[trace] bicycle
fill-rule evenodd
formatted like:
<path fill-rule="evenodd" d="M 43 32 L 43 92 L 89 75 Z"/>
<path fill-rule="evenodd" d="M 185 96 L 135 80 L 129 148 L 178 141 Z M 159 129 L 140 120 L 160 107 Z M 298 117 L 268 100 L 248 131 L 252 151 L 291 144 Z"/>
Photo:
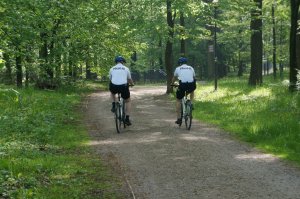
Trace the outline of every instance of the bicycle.
<path fill-rule="evenodd" d="M 181 101 L 181 119 L 183 122 L 183 119 L 187 130 L 190 130 L 191 128 L 193 116 L 192 117 L 193 107 L 191 100 L 188 98 L 189 94 L 186 90 L 185 93 L 185 94 Z M 174 84 L 170 85 L 174 87 L 179 87 L 179 85 Z M 179 125 L 179 127 L 183 124 L 181 123 L 177 125 Z"/>
<path fill-rule="evenodd" d="M 116 129 L 118 133 L 121 133 L 126 127 L 127 126 L 125 121 L 126 117 L 125 106 L 126 108 L 125 100 L 121 97 L 121 93 L 117 93 L 118 95 L 117 99 L 119 100 L 115 103 L 115 112 L 114 110 L 115 115 L 115 119 Z M 128 85 L 132 87 L 134 85 Z"/>

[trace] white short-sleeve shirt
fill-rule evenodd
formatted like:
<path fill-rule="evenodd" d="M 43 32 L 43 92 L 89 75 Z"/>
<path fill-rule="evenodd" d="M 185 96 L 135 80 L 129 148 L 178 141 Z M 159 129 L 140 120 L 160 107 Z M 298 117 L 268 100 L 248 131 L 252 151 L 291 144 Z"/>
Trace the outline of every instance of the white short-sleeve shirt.
<path fill-rule="evenodd" d="M 184 64 L 183 65 L 179 66 L 175 69 L 174 76 L 179 78 L 178 79 L 183 83 L 190 83 L 194 81 L 195 73 L 194 69 L 191 66 Z"/>
<path fill-rule="evenodd" d="M 109 77 L 112 83 L 116 85 L 128 84 L 128 79 L 131 79 L 131 76 L 129 68 L 120 63 L 118 63 L 118 64 L 112 67 L 109 72 Z"/>

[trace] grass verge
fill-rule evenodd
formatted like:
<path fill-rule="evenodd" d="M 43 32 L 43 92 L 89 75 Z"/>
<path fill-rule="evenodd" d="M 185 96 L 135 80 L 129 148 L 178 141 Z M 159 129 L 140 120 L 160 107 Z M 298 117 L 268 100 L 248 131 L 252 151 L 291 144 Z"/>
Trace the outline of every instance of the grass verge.
<path fill-rule="evenodd" d="M 82 96 L 98 87 L 93 84 L 85 84 L 78 87 L 69 87 L 57 91 L 37 90 L 32 88 L 19 90 L 0 85 L 0 186 L 0 198 L 101 198 L 121 198 L 117 190 L 120 189 L 121 183 L 105 165 L 94 155 L 86 144 L 89 140 L 87 131 L 82 123 L 82 117 L 75 109 L 81 102 Z"/>
<path fill-rule="evenodd" d="M 219 80 L 218 89 L 215 93 L 213 83 L 208 83 L 203 85 L 199 85 L 196 92 L 195 109 L 195 117 L 206 122 L 217 125 L 225 130 L 237 135 L 241 139 L 251 143 L 255 146 L 268 152 L 275 154 L 279 157 L 297 162 L 300 166 L 300 93 L 290 93 L 284 82 L 278 81 L 274 81 L 272 77 L 265 77 L 263 85 L 258 87 L 248 87 L 246 78 L 227 78 Z"/>

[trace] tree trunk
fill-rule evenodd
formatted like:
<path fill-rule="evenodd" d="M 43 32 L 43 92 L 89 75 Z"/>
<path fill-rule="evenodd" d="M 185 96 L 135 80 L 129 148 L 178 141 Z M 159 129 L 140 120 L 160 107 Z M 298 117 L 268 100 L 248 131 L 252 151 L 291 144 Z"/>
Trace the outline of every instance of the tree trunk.
<path fill-rule="evenodd" d="M 296 89 L 297 77 L 297 70 L 300 70 L 300 61 L 298 61 L 300 58 L 299 59 L 300 48 L 299 34 L 297 37 L 298 20 L 299 16 L 299 8 L 300 0 L 291 0 L 291 22 L 290 41 L 290 85 L 289 89 L 292 91 L 295 91 Z"/>
<path fill-rule="evenodd" d="M 158 46 L 160 50 L 159 56 L 158 59 L 160 69 L 163 69 L 163 57 L 161 51 L 162 53 L 162 41 L 160 38 Z"/>
<path fill-rule="evenodd" d="M 282 47 L 280 47 L 279 54 L 280 52 L 279 59 L 280 59 L 279 64 L 280 74 L 280 78 L 283 79 L 283 69 L 282 56 L 283 52 L 282 54 Z M 283 24 L 282 26 L 282 20 L 280 23 L 280 27 L 279 42 L 279 46 L 282 46 L 283 31 L 282 28 Z"/>
<path fill-rule="evenodd" d="M 41 38 L 42 45 L 39 52 L 39 57 L 42 61 L 43 60 L 40 64 L 40 66 L 42 73 L 43 79 L 48 72 L 47 69 L 47 65 L 48 59 L 47 61 L 48 49 L 46 37 L 48 35 L 45 33 L 40 33 L 40 40 Z"/>
<path fill-rule="evenodd" d="M 19 52 L 19 49 L 16 56 L 16 74 L 17 80 L 16 78 L 17 87 L 21 88 L 22 86 L 23 75 L 22 66 L 22 58 Z"/>
<path fill-rule="evenodd" d="M 5 61 L 5 65 L 6 69 L 5 74 L 5 83 L 10 84 L 14 83 L 13 82 L 12 73 L 12 69 L 10 57 L 8 53 L 3 53 L 3 58 Z"/>
<path fill-rule="evenodd" d="M 31 58 L 32 45 L 28 45 L 26 49 L 27 53 L 26 51 L 26 57 L 25 59 L 26 63 L 24 64 L 25 68 L 25 87 L 27 88 L 29 85 L 29 73 L 30 67 L 34 61 L 32 57 Z"/>
<path fill-rule="evenodd" d="M 186 44 L 184 36 L 185 38 L 185 29 L 184 31 L 185 27 L 184 14 L 183 12 L 180 12 L 180 27 L 181 25 L 183 29 L 181 35 L 182 33 L 181 43 L 181 47 L 180 52 L 181 56 L 185 57 L 186 55 Z"/>
<path fill-rule="evenodd" d="M 174 27 L 174 21 L 172 13 L 172 2 L 171 0 L 167 0 L 167 22 L 169 30 L 168 31 L 168 39 L 166 45 L 165 55 L 165 59 L 167 78 L 167 89 L 166 93 L 168 94 L 173 92 L 173 88 L 170 85 L 172 81 L 173 73 L 173 65 L 172 61 L 173 49 L 173 45 Z M 174 17 L 175 19 L 175 16 Z"/>
<path fill-rule="evenodd" d="M 251 37 L 251 67 L 249 81 L 249 85 L 258 85 L 262 84 L 262 57 L 263 53 L 262 36 L 262 0 L 255 0 L 253 1 L 257 4 L 257 8 L 253 9 L 251 12 L 251 23 L 250 27 L 252 32 Z"/>
<path fill-rule="evenodd" d="M 89 55 L 87 55 L 86 60 L 86 79 L 90 80 L 91 78 L 91 64 Z"/>
<path fill-rule="evenodd" d="M 276 54 L 277 45 L 276 44 L 276 28 L 275 13 L 275 5 L 273 2 L 272 9 L 272 17 L 273 29 L 272 27 L 273 35 L 273 73 L 275 79 L 277 75 L 277 69 Z"/>

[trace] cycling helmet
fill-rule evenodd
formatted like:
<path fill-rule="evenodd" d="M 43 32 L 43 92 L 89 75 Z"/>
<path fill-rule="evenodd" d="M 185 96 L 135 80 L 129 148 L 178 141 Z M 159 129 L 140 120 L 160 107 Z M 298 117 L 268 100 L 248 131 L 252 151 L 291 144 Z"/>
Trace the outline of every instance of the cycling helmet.
<path fill-rule="evenodd" d="M 179 64 L 187 63 L 187 58 L 184 57 L 180 57 L 178 61 L 178 65 Z"/>
<path fill-rule="evenodd" d="M 119 63 L 118 62 L 122 63 L 122 62 L 126 63 L 126 60 L 121 56 L 117 56 L 115 59 L 115 63 Z"/>

